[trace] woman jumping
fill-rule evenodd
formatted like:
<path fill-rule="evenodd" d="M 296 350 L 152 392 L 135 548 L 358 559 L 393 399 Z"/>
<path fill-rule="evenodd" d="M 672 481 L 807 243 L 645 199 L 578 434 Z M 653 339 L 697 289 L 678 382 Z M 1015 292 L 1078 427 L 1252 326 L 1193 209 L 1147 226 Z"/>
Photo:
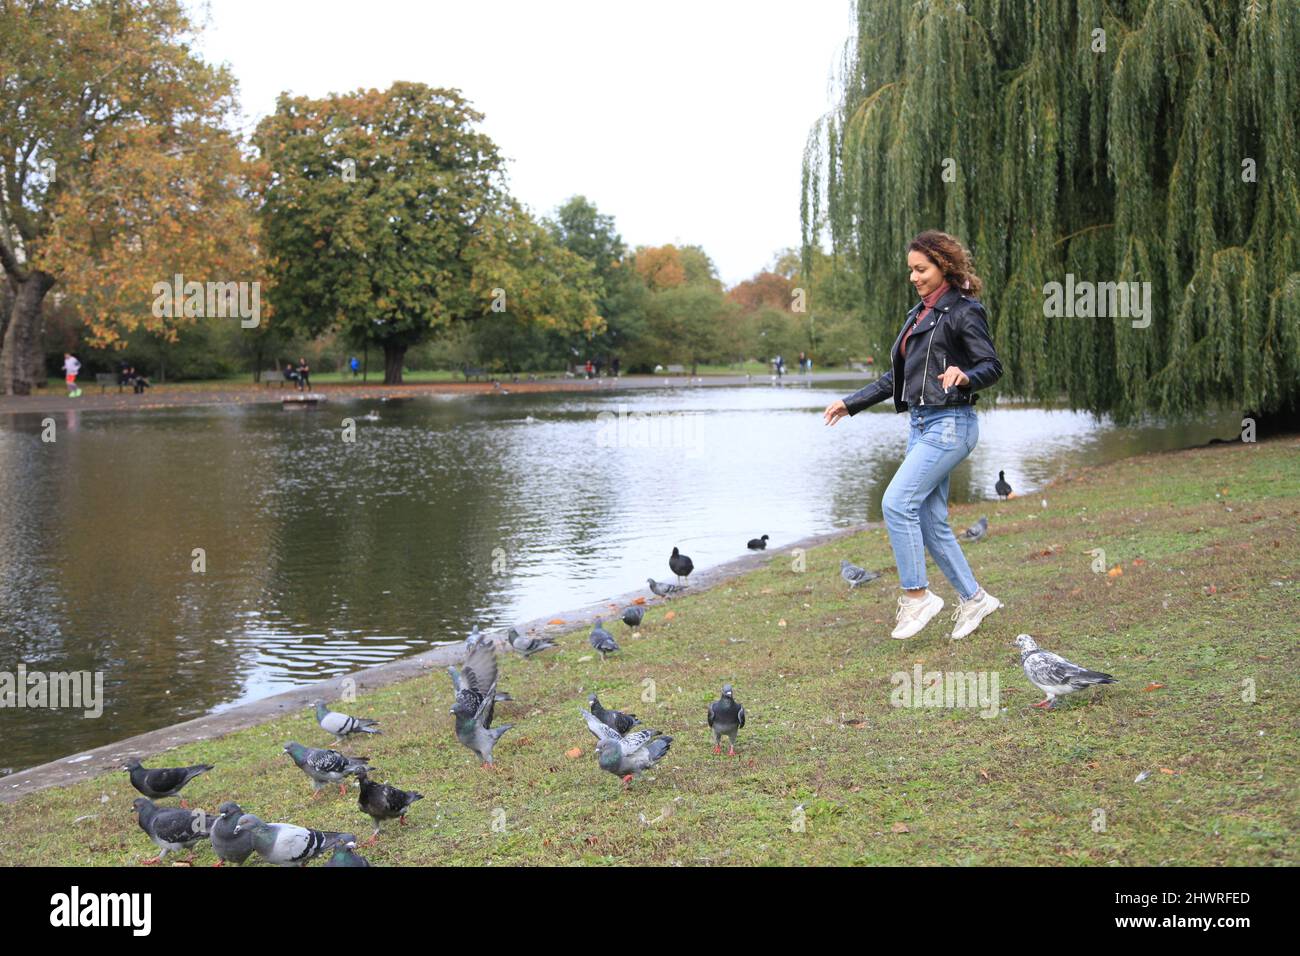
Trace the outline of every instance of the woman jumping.
<path fill-rule="evenodd" d="M 969 252 L 952 235 L 926 230 L 909 242 L 907 260 L 911 281 L 922 300 L 912 308 L 891 349 L 892 367 L 868 386 L 825 408 L 824 419 L 828 426 L 892 396 L 897 412 L 910 411 L 910 433 L 906 456 L 884 494 L 883 511 L 904 594 L 899 598 L 894 639 L 914 637 L 944 606 L 944 600 L 928 589 L 925 561 L 926 549 L 957 592 L 961 602 L 953 615 L 952 639 L 963 638 L 977 628 L 983 618 L 1004 605 L 979 586 L 948 524 L 949 473 L 976 447 L 979 431 L 974 406 L 978 390 L 994 384 L 1003 373 L 988 328 L 986 310 L 977 298 L 983 284 L 972 270 Z"/>

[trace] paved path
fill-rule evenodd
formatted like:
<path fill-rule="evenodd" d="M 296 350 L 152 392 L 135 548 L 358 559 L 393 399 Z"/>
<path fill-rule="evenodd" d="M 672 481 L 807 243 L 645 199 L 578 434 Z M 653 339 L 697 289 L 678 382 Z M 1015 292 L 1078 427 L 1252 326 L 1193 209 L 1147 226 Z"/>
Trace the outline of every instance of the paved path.
<path fill-rule="evenodd" d="M 0 414 L 66 412 L 74 410 L 97 411 L 128 411 L 185 406 L 274 403 L 299 394 L 294 388 L 271 385 L 216 386 L 183 384 L 154 386 L 141 396 L 124 390 L 120 395 L 114 386 L 101 392 L 92 384 L 83 385 L 83 395 L 73 400 L 60 391 L 45 389 L 32 396 L 0 396 Z M 706 375 L 702 376 L 623 376 L 617 379 L 550 379 L 534 382 L 502 382 L 502 388 L 509 393 L 607 390 L 644 388 L 732 386 L 743 385 L 771 387 L 777 382 L 772 375 Z M 336 401 L 425 396 L 439 394 L 491 394 L 499 391 L 492 382 L 451 383 L 441 382 L 388 386 L 380 384 L 331 384 L 314 387 L 312 392 Z M 782 387 L 794 387 L 831 381 L 868 380 L 873 375 L 849 371 L 822 371 L 807 377 L 788 373 L 779 383 Z"/>

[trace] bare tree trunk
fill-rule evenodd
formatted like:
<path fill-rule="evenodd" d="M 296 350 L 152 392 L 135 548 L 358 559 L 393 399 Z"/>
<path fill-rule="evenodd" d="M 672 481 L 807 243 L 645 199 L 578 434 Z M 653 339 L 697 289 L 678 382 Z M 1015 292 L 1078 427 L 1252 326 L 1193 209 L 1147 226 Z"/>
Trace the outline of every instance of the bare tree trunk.
<path fill-rule="evenodd" d="M 55 277 L 34 269 L 19 283 L 0 351 L 0 379 L 3 383 L 3 393 L 7 395 L 29 395 L 37 383 L 33 371 L 32 355 L 39 351 L 43 299 L 55 282 Z"/>
<path fill-rule="evenodd" d="M 389 385 L 402 384 L 402 372 L 404 356 L 406 351 L 406 346 L 384 345 L 384 357 L 385 371 L 384 384 Z"/>

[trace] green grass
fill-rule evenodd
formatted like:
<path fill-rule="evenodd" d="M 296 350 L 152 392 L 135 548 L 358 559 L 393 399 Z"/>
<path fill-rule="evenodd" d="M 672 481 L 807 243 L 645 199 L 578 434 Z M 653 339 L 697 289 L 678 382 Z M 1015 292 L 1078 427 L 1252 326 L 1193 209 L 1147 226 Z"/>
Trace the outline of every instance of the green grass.
<path fill-rule="evenodd" d="M 771 366 L 763 362 L 748 361 L 726 365 L 702 364 L 695 374 L 702 376 L 771 375 Z M 168 388 L 203 390 L 253 385 L 251 373 L 242 372 L 235 375 L 211 379 L 160 383 Z M 404 384 L 437 383 L 460 383 L 467 380 L 459 370 L 408 370 L 403 371 Z M 354 376 L 349 372 L 323 371 L 311 373 L 312 384 L 363 384 L 361 376 Z M 369 369 L 366 385 L 381 385 L 383 381 L 383 369 L 381 363 Z M 67 391 L 63 377 L 50 377 L 46 382 L 51 395 Z M 83 390 L 98 392 L 93 373 L 80 375 L 78 383 Z M 532 372 L 539 380 L 566 380 L 564 371 Z M 479 377 L 476 381 L 491 381 L 493 375 L 504 380 L 510 379 L 510 373 L 498 372 Z M 837 369 L 818 366 L 815 371 L 833 371 Z M 798 374 L 797 367 L 792 371 L 787 365 L 787 376 Z M 527 380 L 529 373 L 519 373 L 520 380 Z M 665 371 L 657 376 L 666 378 L 673 377 Z M 839 369 L 847 375 L 855 374 L 851 370 Z M 631 373 L 624 370 L 621 376 L 626 377 Z M 157 386 L 156 376 L 150 380 Z M 114 386 L 108 391 L 116 391 Z"/>
<path fill-rule="evenodd" d="M 951 508 L 954 527 L 990 515 L 991 537 L 968 549 L 977 577 L 1007 605 L 964 642 L 948 641 L 946 613 L 906 644 L 889 639 L 898 584 L 884 531 L 869 530 L 808 551 L 803 574 L 778 554 L 762 570 L 649 611 L 637 638 L 615 624 L 624 651 L 604 664 L 588 657 L 586 624 L 564 636 L 564 649 L 527 661 L 505 658 L 501 683 L 519 701 L 498 706 L 498 721 L 516 724 L 497 747 L 497 771 L 484 771 L 452 735 L 449 682 L 441 672 L 368 694 L 342 709 L 381 720 L 385 734 L 345 748 L 370 755 L 382 779 L 424 792 L 403 830 L 391 824 L 367 856 L 376 864 L 574 863 L 1211 865 L 1297 862 L 1297 629 L 1300 492 L 1295 439 L 1144 456 L 1075 473 L 1038 496 Z M 167 766 L 206 760 L 218 766 L 185 790 L 192 803 L 209 808 L 230 797 L 265 819 L 368 834 L 369 819 L 336 790 L 311 803 L 309 782 L 279 750 L 288 738 L 323 747 L 329 739 L 306 712 L 166 753 L 154 762 Z M 128 811 L 134 794 L 122 772 L 0 806 L 0 864 L 130 864 L 154 853 Z M 623 793 L 616 778 L 599 770 L 578 710 L 593 687 L 607 706 L 630 710 L 676 739 L 663 764 Z M 890 675 L 919 663 L 927 670 L 997 671 L 1003 710 L 991 720 L 972 709 L 892 708 Z M 1044 646 L 1121 679 L 1041 713 L 1010 642 L 1027 631 Z M 714 756 L 703 716 L 723 681 L 732 682 L 750 717 L 736 759 Z M 836 572 L 841 556 L 887 572 L 879 581 L 850 594 Z M 1092 572 L 1092 548 L 1102 548 L 1117 577 Z M 935 572 L 931 583 L 950 602 L 952 589 Z M 206 844 L 195 855 L 199 865 L 215 861 Z M 642 698 L 647 679 L 656 685 L 653 702 Z M 1242 700 L 1247 681 L 1254 681 L 1254 703 Z"/>

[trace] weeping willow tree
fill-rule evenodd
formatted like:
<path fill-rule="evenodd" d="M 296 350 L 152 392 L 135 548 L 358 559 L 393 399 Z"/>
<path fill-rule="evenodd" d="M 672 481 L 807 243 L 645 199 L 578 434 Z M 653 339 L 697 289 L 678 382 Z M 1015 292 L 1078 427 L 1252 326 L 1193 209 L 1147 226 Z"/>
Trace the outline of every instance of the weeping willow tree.
<path fill-rule="evenodd" d="M 1300 2 L 1280 0 L 857 0 L 856 35 L 845 46 L 838 105 L 813 127 L 804 156 L 802 215 L 805 273 L 822 239 L 862 283 L 868 331 L 889 342 L 915 295 L 905 280 L 905 244 L 919 230 L 936 227 L 961 237 L 974 254 L 1005 374 L 1001 389 L 1039 400 L 1056 400 L 1125 421 L 1145 412 L 1180 418 L 1217 405 L 1292 421 L 1300 407 L 1300 200 L 1296 118 L 1300 110 Z M 1045 285 L 1075 281 L 1150 283 L 1151 319 L 1047 317 Z"/>

